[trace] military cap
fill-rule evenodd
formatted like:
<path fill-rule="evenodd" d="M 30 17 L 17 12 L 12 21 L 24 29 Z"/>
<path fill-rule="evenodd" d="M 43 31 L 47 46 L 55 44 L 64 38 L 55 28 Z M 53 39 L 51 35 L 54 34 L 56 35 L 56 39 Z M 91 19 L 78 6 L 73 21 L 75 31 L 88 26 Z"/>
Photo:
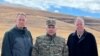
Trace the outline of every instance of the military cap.
<path fill-rule="evenodd" d="M 55 26 L 56 25 L 56 21 L 53 19 L 49 19 L 46 21 L 46 25 L 51 26 Z"/>

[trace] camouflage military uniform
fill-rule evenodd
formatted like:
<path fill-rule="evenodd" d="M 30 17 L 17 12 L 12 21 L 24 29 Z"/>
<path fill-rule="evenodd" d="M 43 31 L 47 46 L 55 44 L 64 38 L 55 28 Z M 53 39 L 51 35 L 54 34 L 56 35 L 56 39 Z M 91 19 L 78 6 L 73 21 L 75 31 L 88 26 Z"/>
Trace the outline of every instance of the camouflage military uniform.
<path fill-rule="evenodd" d="M 37 56 L 68 56 L 68 49 L 66 45 L 65 47 L 65 40 L 63 38 L 56 36 L 51 40 L 50 37 L 45 35 L 46 36 L 42 36 L 38 37 L 37 38 L 35 45 L 36 49 L 37 49 L 37 53 L 34 53 L 33 51 L 33 55 Z M 36 54 L 37 55 L 35 55 L 35 54 Z"/>
<path fill-rule="evenodd" d="M 65 44 L 65 39 L 62 38 L 58 36 L 56 36 L 56 33 L 53 35 L 52 36 L 47 33 L 47 35 L 37 37 L 35 45 L 35 48 L 33 48 L 32 56 L 68 56 L 68 49 L 66 45 Z M 53 26 L 54 28 L 56 23 L 55 20 L 47 20 L 47 23 L 45 23 L 49 26 L 47 27 Z"/>

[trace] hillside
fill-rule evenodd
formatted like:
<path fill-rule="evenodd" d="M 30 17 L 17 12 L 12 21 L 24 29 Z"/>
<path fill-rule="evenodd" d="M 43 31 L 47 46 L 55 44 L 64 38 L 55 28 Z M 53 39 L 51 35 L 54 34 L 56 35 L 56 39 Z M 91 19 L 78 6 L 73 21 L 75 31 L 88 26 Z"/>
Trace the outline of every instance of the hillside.
<path fill-rule="evenodd" d="M 35 9 L 27 7 L 25 8 L 26 7 L 22 8 L 24 7 L 18 7 L 14 6 L 16 7 L 4 5 L 0 5 L 0 46 L 1 48 L 3 36 L 5 32 L 6 31 L 13 27 L 15 24 L 16 14 L 21 13 L 25 13 L 27 16 L 28 21 L 27 25 L 29 30 L 31 31 L 33 37 L 34 43 L 37 36 L 45 34 L 46 31 L 45 30 L 46 24 L 45 26 L 45 21 L 48 19 L 52 18 L 56 19 L 57 23 L 57 31 L 58 29 L 57 34 L 61 36 L 62 36 L 67 40 L 68 35 L 75 30 L 75 27 L 73 23 L 75 19 L 76 16 L 66 15 L 54 13 L 49 12 L 45 11 L 42 11 L 38 9 Z M 88 31 L 93 33 L 95 36 L 97 41 L 99 53 L 100 53 L 100 20 L 98 19 L 94 20 L 96 19 L 86 18 L 88 17 L 82 17 L 85 19 L 86 25 L 86 30 L 88 30 Z"/>

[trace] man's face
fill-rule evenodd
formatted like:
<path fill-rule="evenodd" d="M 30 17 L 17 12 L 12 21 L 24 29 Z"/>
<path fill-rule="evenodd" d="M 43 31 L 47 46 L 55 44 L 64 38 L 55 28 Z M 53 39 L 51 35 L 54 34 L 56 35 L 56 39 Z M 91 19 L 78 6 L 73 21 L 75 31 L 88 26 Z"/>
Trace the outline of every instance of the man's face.
<path fill-rule="evenodd" d="M 47 33 L 50 35 L 54 35 L 56 33 L 56 29 L 55 26 L 48 26 L 47 29 Z"/>
<path fill-rule="evenodd" d="M 26 17 L 23 15 L 19 15 L 17 18 L 16 22 L 18 27 L 25 27 L 26 23 Z"/>
<path fill-rule="evenodd" d="M 84 29 L 84 25 L 82 21 L 80 20 L 79 19 L 76 23 L 76 30 L 79 31 L 83 31 Z"/>

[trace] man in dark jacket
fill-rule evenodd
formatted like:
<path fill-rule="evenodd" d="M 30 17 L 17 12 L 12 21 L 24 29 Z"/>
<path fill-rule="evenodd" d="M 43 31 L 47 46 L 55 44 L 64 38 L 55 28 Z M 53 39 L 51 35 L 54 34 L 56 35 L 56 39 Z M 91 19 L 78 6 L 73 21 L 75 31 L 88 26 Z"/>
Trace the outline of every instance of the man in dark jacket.
<path fill-rule="evenodd" d="M 77 18 L 75 22 L 76 30 L 74 33 L 72 33 L 69 35 L 67 44 L 69 49 L 69 56 L 98 56 L 98 54 L 96 42 L 94 35 L 92 33 L 88 32 L 84 29 L 84 20 L 82 18 L 78 17 Z"/>
<path fill-rule="evenodd" d="M 16 26 L 10 30 L 5 33 L 2 45 L 2 51 L 1 56 L 31 56 L 32 44 L 33 46 L 32 42 L 32 38 L 31 34 L 25 26 L 26 24 L 26 15 L 22 14 L 18 14 L 17 17 L 16 22 Z"/>

